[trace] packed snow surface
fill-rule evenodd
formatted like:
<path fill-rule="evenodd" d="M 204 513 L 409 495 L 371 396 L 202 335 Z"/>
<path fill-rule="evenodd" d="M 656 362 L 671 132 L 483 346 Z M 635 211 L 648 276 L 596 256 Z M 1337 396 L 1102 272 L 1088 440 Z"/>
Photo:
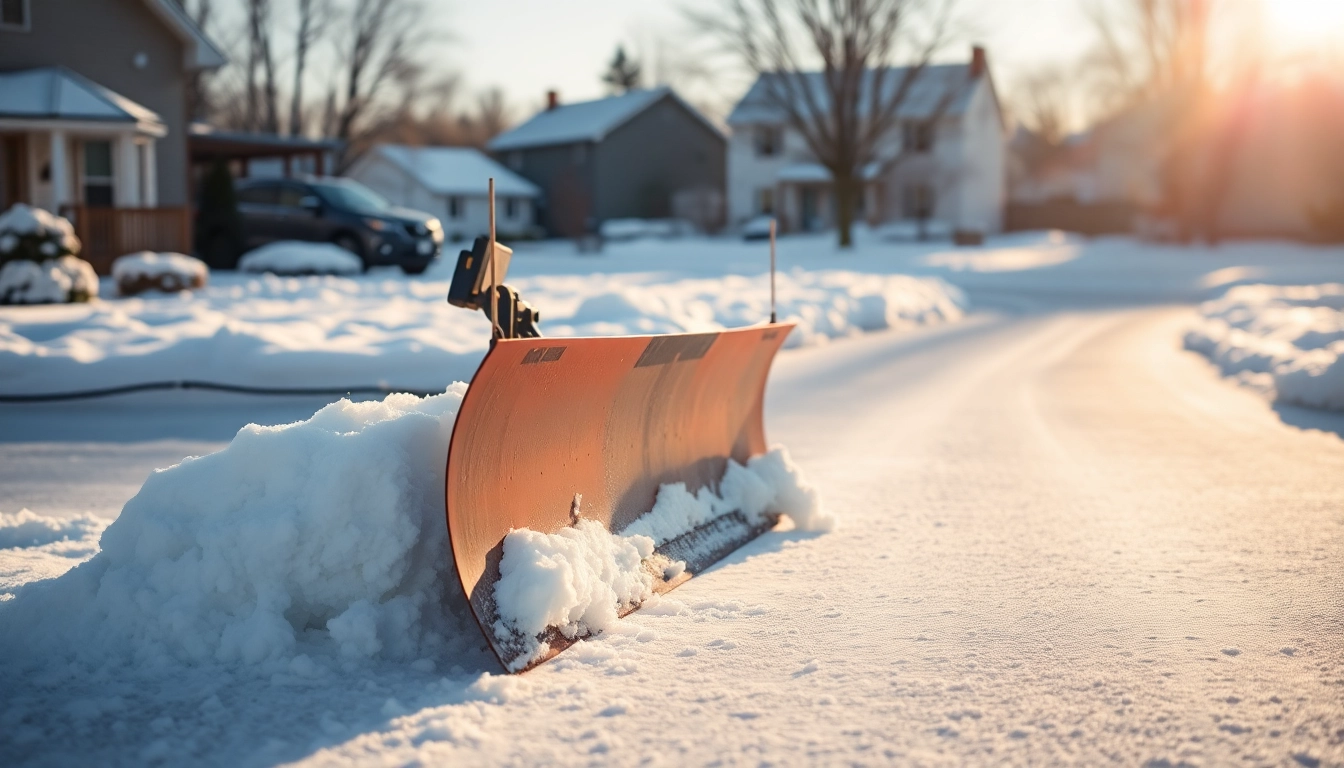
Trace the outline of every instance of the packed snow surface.
<path fill-rule="evenodd" d="M 831 530 L 835 520 L 823 510 L 816 490 L 807 484 L 783 447 L 778 447 L 750 459 L 745 467 L 730 459 L 717 491 L 706 486 L 693 495 L 682 482 L 661 485 L 652 509 L 615 534 L 593 520 L 578 519 L 573 526 L 550 534 L 515 528 L 504 538 L 499 580 L 494 591 L 500 619 L 493 631 L 504 642 L 522 636 L 525 652 L 513 661 L 513 669 L 522 668 L 549 649 L 535 636 L 554 626 L 567 638 L 586 636 L 612 628 L 622 610 L 641 604 L 653 594 L 655 574 L 674 575 L 686 567 L 654 553 L 654 548 L 728 513 L 740 512 L 752 526 L 763 524 L 771 513 L 787 515 L 798 530 Z"/>
<path fill-rule="evenodd" d="M 485 316 L 446 304 L 448 282 L 378 278 L 217 276 L 210 287 L 186 294 L 124 298 L 78 307 L 0 310 L 0 393 L 15 394 L 187 379 L 256 386 L 360 387 L 380 384 L 436 392 L 455 380 L 468 380 L 488 347 L 489 331 Z M 733 276 L 643 283 L 627 275 L 603 276 L 545 276 L 512 281 L 544 317 L 543 332 L 553 336 L 704 332 L 756 323 L 769 316 L 768 278 Z M 779 317 L 799 323 L 786 345 L 807 345 L 875 330 L 941 323 L 961 318 L 966 301 L 959 291 L 936 277 L 801 271 L 779 274 Z"/>
<path fill-rule="evenodd" d="M 0 549 L 39 547 L 53 542 L 82 539 L 92 532 L 100 531 L 104 524 L 92 516 L 84 515 L 66 519 L 39 515 L 22 508 L 17 514 L 0 513 Z"/>
<path fill-rule="evenodd" d="M 24 259 L 17 259 L 6 262 L 0 267 L 0 304 L 41 304 L 64 303 L 74 300 L 85 300 L 98 297 L 98 277 L 90 265 L 81 259 L 71 256 L 63 256 L 58 258 L 45 260 L 40 263 Z"/>
<path fill-rule="evenodd" d="M 1245 285 L 1231 288 L 1220 298 L 1200 305 L 1200 322 L 1185 335 L 1185 347 L 1205 354 L 1227 375 L 1273 393 L 1278 400 L 1299 405 L 1344 411 L 1344 283 L 1300 286 Z"/>
<path fill-rule="evenodd" d="M 294 241 L 276 241 L 259 247 L 243 255 L 238 262 L 238 269 L 243 272 L 262 273 L 268 272 L 279 275 L 348 275 L 361 273 L 363 266 L 359 257 L 340 247 L 330 243 Z"/>
<path fill-rule="evenodd" d="M 156 280 L 167 290 L 172 290 L 167 286 L 174 285 L 180 288 L 187 288 L 204 285 L 208 278 L 209 269 L 203 261 L 180 253 L 143 251 L 118 257 L 112 264 L 112 277 L 119 283 L 132 283 L 140 279 Z M 164 280 L 171 277 L 171 283 Z"/>

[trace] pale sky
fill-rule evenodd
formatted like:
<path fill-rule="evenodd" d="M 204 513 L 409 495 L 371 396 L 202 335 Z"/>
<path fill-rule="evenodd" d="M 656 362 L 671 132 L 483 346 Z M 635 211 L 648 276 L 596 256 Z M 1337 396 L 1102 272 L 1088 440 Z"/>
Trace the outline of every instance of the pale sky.
<path fill-rule="evenodd" d="M 600 77 L 618 42 L 646 55 L 656 37 L 670 43 L 694 39 L 679 9 L 686 3 L 657 0 L 584 0 L 580 2 L 539 2 L 535 0 L 438 0 L 432 5 L 433 24 L 451 34 L 453 40 L 442 48 L 444 65 L 463 73 L 469 91 L 494 86 L 502 87 L 520 119 L 540 106 L 548 89 L 558 89 L 563 101 L 579 101 L 604 95 Z M 941 60 L 966 60 L 972 41 L 986 44 L 999 88 L 1007 88 L 1023 72 L 1045 63 L 1075 60 L 1090 45 L 1090 30 L 1081 9 L 1085 0 L 961 0 L 958 6 L 959 30 Z M 719 89 L 734 98 L 745 87 L 733 73 L 725 73 Z M 694 6 L 722 7 L 713 0 L 699 0 Z"/>

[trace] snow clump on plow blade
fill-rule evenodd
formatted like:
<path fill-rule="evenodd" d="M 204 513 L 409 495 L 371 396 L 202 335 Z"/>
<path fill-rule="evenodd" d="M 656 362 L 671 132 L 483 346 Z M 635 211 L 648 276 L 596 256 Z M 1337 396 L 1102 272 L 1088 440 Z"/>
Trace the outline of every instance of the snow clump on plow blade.
<path fill-rule="evenodd" d="M 453 560 L 476 617 L 502 664 L 511 671 L 527 670 L 634 609 L 651 594 L 668 591 L 775 525 L 781 513 L 803 528 L 826 530 L 831 522 L 781 450 L 767 453 L 762 420 L 764 389 L 770 366 L 793 325 L 775 324 L 711 333 L 596 338 L 498 339 L 472 381 L 455 425 L 446 472 L 446 505 Z"/>

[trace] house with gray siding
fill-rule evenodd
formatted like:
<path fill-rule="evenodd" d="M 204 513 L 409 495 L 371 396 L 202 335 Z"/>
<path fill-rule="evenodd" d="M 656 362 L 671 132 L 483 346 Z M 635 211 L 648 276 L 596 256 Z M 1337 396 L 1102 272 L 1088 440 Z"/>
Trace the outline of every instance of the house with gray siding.
<path fill-rule="evenodd" d="M 488 143 L 488 150 L 501 164 L 541 188 L 543 199 L 539 220 L 550 235 L 572 237 L 591 232 L 607 220 L 684 218 L 705 229 L 722 224 L 726 139 L 713 124 L 666 86 L 593 101 L 564 105 L 551 92 L 546 110 Z"/>
<path fill-rule="evenodd" d="M 90 223 L 97 218 L 99 230 L 162 233 L 162 250 L 189 250 L 189 200 L 187 85 L 192 72 L 225 65 L 225 57 L 173 0 L 9 0 L 0 4 L 0 209 L 19 201 L 74 215 L 76 209 L 92 209 L 75 222 L 90 251 Z M 106 243 L 110 253 L 125 247 L 156 247 L 150 243 Z"/>

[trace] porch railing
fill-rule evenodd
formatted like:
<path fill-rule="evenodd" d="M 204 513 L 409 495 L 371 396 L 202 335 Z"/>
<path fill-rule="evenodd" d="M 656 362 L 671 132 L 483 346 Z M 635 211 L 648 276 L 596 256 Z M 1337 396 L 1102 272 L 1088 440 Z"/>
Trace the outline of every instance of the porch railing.
<path fill-rule="evenodd" d="M 61 214 L 70 218 L 83 247 L 80 256 L 89 262 L 99 274 L 109 274 L 112 262 L 120 256 L 140 251 L 191 253 L 191 208 L 184 207 L 128 208 L 90 207 L 81 205 L 64 207 Z"/>

